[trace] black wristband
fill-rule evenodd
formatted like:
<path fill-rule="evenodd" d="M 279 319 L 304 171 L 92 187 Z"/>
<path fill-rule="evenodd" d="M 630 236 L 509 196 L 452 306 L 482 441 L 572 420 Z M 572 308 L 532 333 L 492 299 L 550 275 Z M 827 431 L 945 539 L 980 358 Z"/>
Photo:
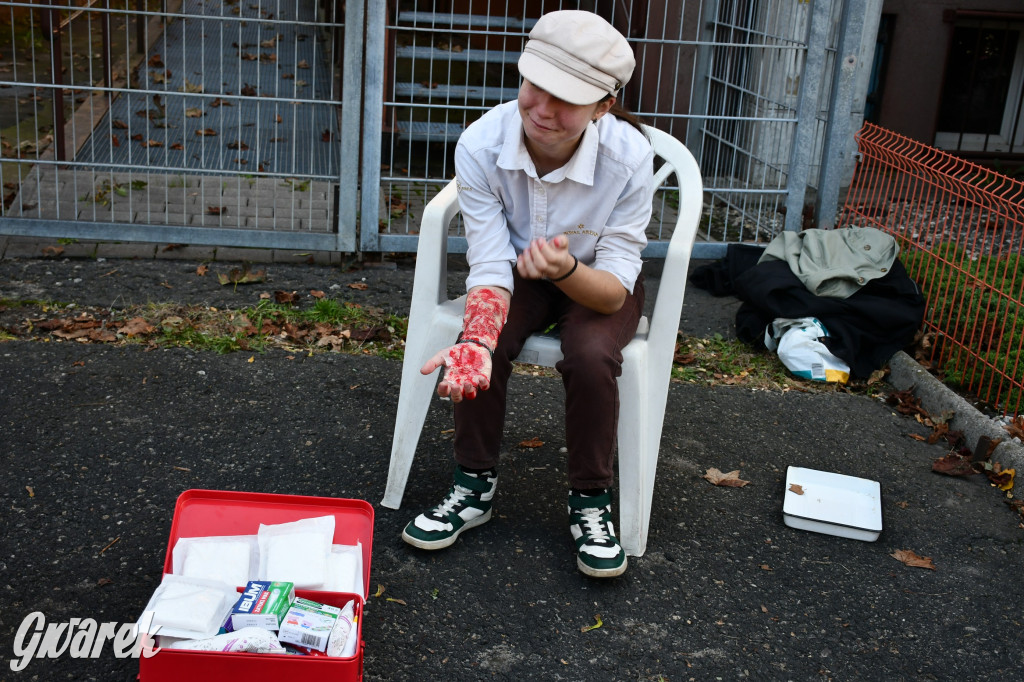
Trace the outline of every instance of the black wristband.
<path fill-rule="evenodd" d="M 566 279 L 574 273 L 579 265 L 579 261 L 577 257 L 573 255 L 574 261 L 572 266 L 569 271 L 565 274 L 557 278 L 549 279 L 549 281 L 555 283 L 560 282 Z"/>
<path fill-rule="evenodd" d="M 467 338 L 460 338 L 457 342 L 457 344 L 468 343 L 474 344 L 479 346 L 485 349 L 489 354 L 489 356 L 493 358 L 493 351 L 487 345 L 480 341 L 475 339 Z"/>

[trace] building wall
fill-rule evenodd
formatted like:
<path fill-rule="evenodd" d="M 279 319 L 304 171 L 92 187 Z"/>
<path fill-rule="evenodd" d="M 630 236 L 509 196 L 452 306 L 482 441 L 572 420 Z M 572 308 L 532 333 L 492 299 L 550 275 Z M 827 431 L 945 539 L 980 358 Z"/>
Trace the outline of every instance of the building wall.
<path fill-rule="evenodd" d="M 982 11 L 1023 12 L 1024 6 L 1023 0 L 884 0 L 882 12 L 896 16 L 887 72 L 885 76 L 885 87 L 880 106 L 879 125 L 926 144 L 934 143 L 936 121 L 952 25 L 943 21 L 943 11 L 956 9 Z"/>

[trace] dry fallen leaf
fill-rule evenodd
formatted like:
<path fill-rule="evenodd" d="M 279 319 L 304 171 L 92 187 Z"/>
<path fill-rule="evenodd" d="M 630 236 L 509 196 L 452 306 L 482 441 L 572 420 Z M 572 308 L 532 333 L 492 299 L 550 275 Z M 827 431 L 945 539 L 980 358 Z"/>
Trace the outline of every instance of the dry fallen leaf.
<path fill-rule="evenodd" d="M 933 461 L 931 471 L 951 476 L 967 476 L 978 473 L 971 456 L 952 451 L 946 455 Z"/>
<path fill-rule="evenodd" d="M 321 290 L 310 290 L 309 293 L 311 297 L 318 299 L 323 299 L 326 294 Z"/>
<path fill-rule="evenodd" d="M 595 614 L 594 618 L 596 624 L 583 626 L 580 628 L 580 632 L 584 633 L 598 628 L 602 627 L 603 623 L 602 619 L 600 614 Z"/>
<path fill-rule="evenodd" d="M 381 597 L 385 590 L 385 588 L 382 584 L 378 584 L 377 590 L 372 596 L 376 598 L 376 597 Z"/>
<path fill-rule="evenodd" d="M 119 331 L 126 336 L 131 337 L 143 334 L 148 334 L 153 332 L 157 329 L 148 323 L 143 317 L 135 317 L 126 322 Z"/>
<path fill-rule="evenodd" d="M 401 599 L 388 597 L 385 601 L 396 603 L 405 606 L 408 604 L 403 600 Z"/>
<path fill-rule="evenodd" d="M 361 290 L 368 290 L 368 285 L 363 282 L 355 282 L 349 284 L 348 287 L 352 289 Z"/>
<path fill-rule="evenodd" d="M 526 440 L 521 441 L 518 445 L 520 447 L 533 449 L 534 448 L 538 448 L 544 445 L 544 441 L 541 441 L 538 437 L 533 437 Z"/>
<path fill-rule="evenodd" d="M 281 290 L 274 290 L 274 298 L 277 304 L 295 304 L 299 299 L 299 294 L 295 291 L 288 292 Z"/>
<path fill-rule="evenodd" d="M 739 478 L 739 470 L 735 470 L 724 474 L 718 468 L 708 468 L 706 474 L 702 477 L 717 486 L 734 487 L 743 487 L 750 482 Z"/>
<path fill-rule="evenodd" d="M 1002 469 L 1000 464 L 996 462 L 992 471 L 986 471 L 986 475 L 991 483 L 1002 491 L 1007 492 L 1013 489 L 1014 485 L 1015 472 L 1015 468 Z"/>
<path fill-rule="evenodd" d="M 1014 416 L 1011 422 L 1002 427 L 1013 437 L 1024 439 L 1024 415 Z"/>
<path fill-rule="evenodd" d="M 804 493 L 803 487 L 795 483 L 790 485 L 789 491 L 793 492 L 798 495 L 803 495 Z"/>
<path fill-rule="evenodd" d="M 929 557 L 921 557 L 911 550 L 897 550 L 889 555 L 910 567 L 917 567 L 932 570 L 936 570 L 933 560 Z"/>
<path fill-rule="evenodd" d="M 197 267 L 196 272 L 197 276 L 204 276 L 209 272 L 209 268 L 206 264 L 202 264 Z"/>
<path fill-rule="evenodd" d="M 34 498 L 34 491 L 32 487 L 30 486 L 24 486 L 27 491 L 30 498 Z"/>

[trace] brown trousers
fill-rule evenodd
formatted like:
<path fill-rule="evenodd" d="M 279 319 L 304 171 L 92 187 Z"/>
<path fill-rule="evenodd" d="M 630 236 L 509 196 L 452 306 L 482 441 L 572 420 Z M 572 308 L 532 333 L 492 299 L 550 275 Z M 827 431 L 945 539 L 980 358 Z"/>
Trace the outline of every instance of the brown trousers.
<path fill-rule="evenodd" d="M 529 335 L 558 322 L 563 358 L 555 368 L 561 373 L 566 394 L 565 425 L 568 456 L 568 478 L 571 486 L 580 489 L 607 488 L 613 485 L 619 402 L 616 378 L 621 374 L 622 350 L 635 334 L 644 306 L 643 275 L 638 278 L 632 294 L 628 294 L 620 310 L 612 314 L 598 313 L 574 302 L 549 281 L 524 279 L 514 272 L 514 290 L 507 319 L 494 353 L 490 387 L 472 400 L 465 400 L 455 405 L 455 460 L 462 466 L 479 469 L 497 466 L 505 417 L 507 386 L 513 363 Z"/>

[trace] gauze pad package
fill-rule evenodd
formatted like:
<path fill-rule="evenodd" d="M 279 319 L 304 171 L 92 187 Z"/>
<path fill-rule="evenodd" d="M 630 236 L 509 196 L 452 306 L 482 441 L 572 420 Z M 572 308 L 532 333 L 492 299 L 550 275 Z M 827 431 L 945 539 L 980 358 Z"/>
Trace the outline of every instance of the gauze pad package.
<path fill-rule="evenodd" d="M 245 586 L 249 581 L 254 579 L 259 568 L 259 552 L 256 534 L 245 536 L 219 536 L 184 538 L 179 538 L 175 544 L 172 555 L 173 574 L 221 581 L 234 587 Z"/>
<path fill-rule="evenodd" d="M 327 563 L 335 530 L 335 516 L 329 515 L 280 524 L 259 526 L 258 539 L 260 558 L 259 580 L 267 581 L 292 582 L 297 589 L 321 589 L 327 578 Z"/>
<path fill-rule="evenodd" d="M 159 626 L 159 634 L 171 637 L 202 639 L 216 635 L 238 597 L 236 590 L 223 582 L 166 574 L 152 596 L 145 610 L 153 612 L 152 627 Z"/>
<path fill-rule="evenodd" d="M 364 594 L 362 544 L 357 541 L 357 545 L 333 545 L 328 557 L 327 570 L 327 579 L 323 587 L 323 591 L 359 594 Z"/>

